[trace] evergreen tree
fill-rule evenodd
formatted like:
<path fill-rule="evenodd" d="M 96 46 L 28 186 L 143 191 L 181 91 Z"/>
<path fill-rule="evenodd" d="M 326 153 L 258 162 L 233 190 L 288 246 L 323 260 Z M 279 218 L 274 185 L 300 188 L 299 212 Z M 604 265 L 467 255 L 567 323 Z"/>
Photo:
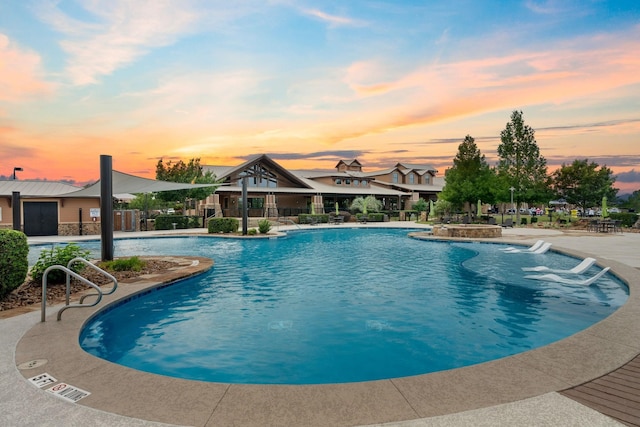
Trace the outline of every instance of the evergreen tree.
<path fill-rule="evenodd" d="M 450 202 L 455 206 L 459 208 L 467 207 L 468 215 L 471 215 L 471 205 L 476 204 L 478 200 L 488 203 L 495 203 L 495 187 L 496 183 L 495 172 L 488 164 L 478 148 L 473 137 L 468 134 L 458 148 L 458 152 L 453 160 L 453 166 L 445 172 L 445 185 L 439 197 Z"/>
<path fill-rule="evenodd" d="M 533 203 L 548 202 L 550 181 L 547 172 L 546 159 L 540 153 L 535 137 L 535 131 L 523 122 L 522 111 L 513 111 L 510 122 L 507 123 L 506 127 L 501 133 L 501 142 L 497 150 L 499 161 L 497 167 L 501 190 L 499 197 L 500 201 L 506 202 L 511 200 L 511 194 L 513 191 L 513 200 L 518 208 L 522 202 Z M 519 209 L 516 210 L 517 214 L 516 223 L 520 222 Z"/>

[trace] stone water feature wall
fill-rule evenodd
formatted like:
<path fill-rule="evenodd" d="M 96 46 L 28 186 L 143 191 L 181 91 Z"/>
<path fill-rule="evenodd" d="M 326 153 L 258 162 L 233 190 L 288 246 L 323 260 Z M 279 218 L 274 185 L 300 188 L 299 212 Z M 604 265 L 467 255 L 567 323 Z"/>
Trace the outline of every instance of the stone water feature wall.
<path fill-rule="evenodd" d="M 447 224 L 445 225 L 435 225 L 433 228 L 433 235 L 437 237 L 448 237 L 471 238 L 496 238 L 502 236 L 502 227 L 494 225 L 470 224 L 454 224 L 456 225 Z"/>

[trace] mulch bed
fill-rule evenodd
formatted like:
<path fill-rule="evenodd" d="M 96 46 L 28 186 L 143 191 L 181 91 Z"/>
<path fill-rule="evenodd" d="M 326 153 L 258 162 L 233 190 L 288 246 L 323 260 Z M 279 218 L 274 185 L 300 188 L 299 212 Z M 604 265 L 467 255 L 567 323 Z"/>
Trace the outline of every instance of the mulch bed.
<path fill-rule="evenodd" d="M 42 288 L 41 283 L 32 281 L 28 278 L 26 282 L 8 295 L 0 301 L 0 311 L 5 311 L 20 307 L 30 306 L 36 304 L 40 304 L 42 300 Z M 140 271 L 109 271 L 120 283 L 147 274 L 160 274 L 179 265 L 178 263 L 150 258 L 142 258 L 145 262 L 144 268 Z M 66 296 L 66 284 L 53 284 L 49 283 L 47 287 L 47 301 L 54 304 L 65 301 Z M 93 269 L 86 268 L 82 271 L 81 275 L 93 283 L 100 285 L 105 285 L 112 282 L 110 280 Z M 72 300 L 74 295 L 85 291 L 90 288 L 82 282 L 72 279 L 70 284 Z"/>

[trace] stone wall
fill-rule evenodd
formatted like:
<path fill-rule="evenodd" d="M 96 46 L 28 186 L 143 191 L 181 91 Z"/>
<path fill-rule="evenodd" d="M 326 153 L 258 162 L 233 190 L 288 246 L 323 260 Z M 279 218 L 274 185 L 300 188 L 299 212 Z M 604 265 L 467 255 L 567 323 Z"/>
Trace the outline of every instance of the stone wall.
<path fill-rule="evenodd" d="M 58 235 L 63 236 L 76 236 L 80 235 L 79 230 L 79 223 L 60 223 L 58 226 Z M 89 223 L 82 223 L 82 235 L 97 235 L 101 234 L 101 222 L 91 222 Z"/>
<path fill-rule="evenodd" d="M 448 225 L 437 225 L 433 227 L 433 235 L 439 237 L 479 238 L 494 238 L 502 236 L 502 227 L 499 226 L 489 225 L 463 224 L 455 225 L 446 224 Z"/>

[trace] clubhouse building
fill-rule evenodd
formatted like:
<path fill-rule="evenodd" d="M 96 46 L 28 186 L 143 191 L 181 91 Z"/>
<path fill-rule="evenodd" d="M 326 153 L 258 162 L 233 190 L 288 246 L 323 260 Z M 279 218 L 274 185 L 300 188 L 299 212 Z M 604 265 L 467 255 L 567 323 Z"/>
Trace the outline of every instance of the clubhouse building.
<path fill-rule="evenodd" d="M 253 157 L 238 166 L 203 166 L 204 172 L 211 171 L 222 184 L 205 200 L 193 201 L 188 213 L 204 217 L 242 217 L 243 181 L 246 177 L 248 217 L 264 217 L 272 219 L 296 216 L 303 213 L 333 213 L 337 203 L 340 210 L 346 211 L 356 197 L 374 196 L 383 203 L 384 209 L 397 211 L 408 210 L 421 198 L 435 201 L 443 186 L 443 179 L 436 176 L 437 172 L 432 166 L 398 163 L 385 170 L 363 171 L 363 165 L 356 159 L 339 161 L 332 171 L 307 170 L 288 170 L 263 153 Z M 100 195 L 96 191 L 97 183 L 91 188 L 84 189 L 60 182 L 43 181 L 1 180 L 0 185 L 0 228 L 15 228 L 17 224 L 28 236 L 100 234 Z M 113 193 L 142 193 L 168 190 L 184 184 L 162 182 L 133 176 L 114 171 Z M 114 229 L 125 231 L 140 230 L 140 211 L 114 211 Z"/>

